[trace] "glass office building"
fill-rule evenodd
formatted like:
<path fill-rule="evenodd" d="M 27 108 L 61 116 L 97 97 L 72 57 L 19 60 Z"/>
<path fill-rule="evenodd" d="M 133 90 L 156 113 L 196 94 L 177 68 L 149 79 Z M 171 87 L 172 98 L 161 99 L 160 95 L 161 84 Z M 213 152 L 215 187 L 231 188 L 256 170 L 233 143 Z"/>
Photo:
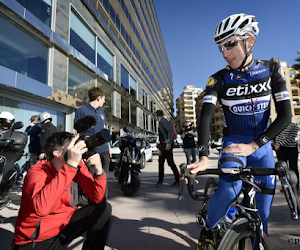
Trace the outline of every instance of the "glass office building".
<path fill-rule="evenodd" d="M 43 111 L 47 111 L 52 114 L 54 124 L 62 130 L 73 132 L 73 120 L 76 109 L 88 102 L 88 90 L 92 87 L 97 86 L 105 90 L 106 100 L 103 108 L 106 114 L 107 127 L 113 135 L 122 134 L 122 127 L 127 126 L 137 133 L 146 134 L 157 134 L 157 121 L 155 115 L 156 109 L 162 109 L 168 119 L 173 119 L 173 91 L 172 74 L 158 21 L 152 0 L 0 0 L 0 99 L 1 103 L 0 110 L 12 112 L 17 120 L 24 122 L 24 130 L 29 124 L 30 117 Z"/>

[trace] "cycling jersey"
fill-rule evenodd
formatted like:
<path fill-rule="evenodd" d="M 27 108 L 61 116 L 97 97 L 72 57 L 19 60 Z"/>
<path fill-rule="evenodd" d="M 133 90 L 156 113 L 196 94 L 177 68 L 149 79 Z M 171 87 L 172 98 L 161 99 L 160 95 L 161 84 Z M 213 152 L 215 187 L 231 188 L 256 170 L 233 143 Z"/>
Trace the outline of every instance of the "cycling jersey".
<path fill-rule="evenodd" d="M 290 123 L 291 116 L 290 99 L 289 94 L 286 88 L 286 84 L 279 64 L 274 62 L 266 61 L 252 60 L 244 72 L 232 69 L 228 66 L 210 77 L 207 84 L 206 91 L 203 101 L 203 106 L 198 129 L 199 143 L 199 156 L 207 155 L 207 144 L 209 137 L 210 122 L 212 117 L 217 100 L 219 100 L 224 121 L 223 136 L 238 135 L 253 136 L 253 139 L 260 147 L 269 142 Z M 274 99 L 277 113 L 277 117 L 269 128 L 269 124 L 271 97 Z"/>

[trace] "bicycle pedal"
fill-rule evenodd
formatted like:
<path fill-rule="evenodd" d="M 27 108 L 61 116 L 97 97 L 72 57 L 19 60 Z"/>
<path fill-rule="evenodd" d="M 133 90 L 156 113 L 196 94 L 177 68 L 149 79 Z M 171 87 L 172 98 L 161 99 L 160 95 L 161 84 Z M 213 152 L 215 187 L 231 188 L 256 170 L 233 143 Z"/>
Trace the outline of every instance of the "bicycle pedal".
<path fill-rule="evenodd" d="M 198 242 L 197 250 L 214 250 L 213 241 L 208 239 L 204 239 L 206 240 L 203 242 Z"/>

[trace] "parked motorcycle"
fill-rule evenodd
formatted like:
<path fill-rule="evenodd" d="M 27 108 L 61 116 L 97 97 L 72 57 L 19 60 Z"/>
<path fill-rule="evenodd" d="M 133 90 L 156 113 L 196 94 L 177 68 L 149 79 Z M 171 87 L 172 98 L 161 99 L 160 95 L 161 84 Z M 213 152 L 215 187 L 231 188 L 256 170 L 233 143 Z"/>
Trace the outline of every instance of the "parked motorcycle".
<path fill-rule="evenodd" d="M 0 209 L 4 208 L 4 207 L 10 203 L 9 193 L 14 185 L 17 177 L 17 170 L 15 167 L 15 162 L 19 160 L 22 156 L 27 143 L 27 133 L 18 132 L 14 131 L 23 127 L 23 122 L 17 122 L 12 125 L 11 130 L 9 130 L 0 137 Z"/>
<path fill-rule="evenodd" d="M 144 139 L 140 138 L 136 138 L 129 134 L 126 135 L 119 138 L 119 147 L 121 151 L 114 170 L 114 174 L 118 181 L 121 185 L 121 189 L 124 195 L 131 196 L 135 195 L 138 191 L 141 185 L 141 179 L 140 177 L 141 173 L 140 169 L 144 168 L 143 159 L 142 160 L 143 155 L 142 150 L 146 147 L 146 143 Z M 127 133 L 129 132 L 126 127 L 122 129 Z"/>

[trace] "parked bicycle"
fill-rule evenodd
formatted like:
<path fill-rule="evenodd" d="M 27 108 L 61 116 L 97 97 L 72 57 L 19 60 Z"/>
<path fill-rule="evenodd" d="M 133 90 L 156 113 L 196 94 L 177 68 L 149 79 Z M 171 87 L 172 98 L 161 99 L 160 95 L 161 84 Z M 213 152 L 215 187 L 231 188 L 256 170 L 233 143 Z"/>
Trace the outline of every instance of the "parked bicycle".
<path fill-rule="evenodd" d="M 278 175 L 291 213 L 291 219 L 298 220 L 298 211 L 300 211 L 300 204 L 298 199 L 295 195 L 297 178 L 294 172 L 288 170 L 285 162 L 280 161 L 276 163 L 275 168 L 251 168 L 251 167 L 208 169 L 193 175 L 190 173 L 185 164 L 180 164 L 181 174 L 178 200 L 181 200 L 183 191 L 185 176 L 188 180 L 188 190 L 191 197 L 198 201 L 203 201 L 201 209 L 197 216 L 197 222 L 204 227 L 206 225 L 205 221 L 210 198 L 214 191 L 217 189 L 218 185 L 211 176 L 206 183 L 205 189 L 203 194 L 198 194 L 194 189 L 194 181 L 197 176 L 210 174 L 222 176 L 230 176 L 238 180 L 243 180 L 243 198 L 241 202 L 238 201 L 238 197 L 235 205 L 237 210 L 236 220 L 227 228 L 223 220 L 213 229 L 214 245 L 206 244 L 206 242 L 201 242 L 200 250 L 218 249 L 219 250 L 242 249 L 264 249 L 266 250 L 271 249 L 268 244 L 267 239 L 262 229 L 262 222 L 258 213 L 256 201 L 256 193 L 261 191 L 259 187 L 254 183 L 254 176 L 274 175 Z"/>

